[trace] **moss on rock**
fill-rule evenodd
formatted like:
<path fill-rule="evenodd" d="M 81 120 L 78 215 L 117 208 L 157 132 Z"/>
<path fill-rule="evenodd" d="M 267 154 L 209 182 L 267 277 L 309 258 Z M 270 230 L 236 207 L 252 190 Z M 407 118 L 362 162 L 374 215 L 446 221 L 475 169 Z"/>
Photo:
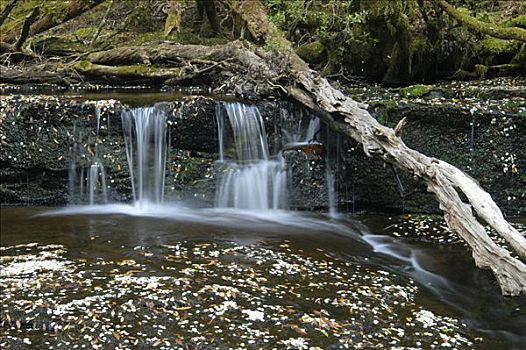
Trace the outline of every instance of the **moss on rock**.
<path fill-rule="evenodd" d="M 409 86 L 401 89 L 400 91 L 402 96 L 405 97 L 421 97 L 426 95 L 430 93 L 432 89 L 432 87 L 428 85 L 412 85 L 414 86 Z"/>
<path fill-rule="evenodd" d="M 315 41 L 308 44 L 301 46 L 296 49 L 296 53 L 305 61 L 312 64 L 317 64 L 321 63 L 326 59 L 327 55 L 324 45 L 319 41 Z"/>

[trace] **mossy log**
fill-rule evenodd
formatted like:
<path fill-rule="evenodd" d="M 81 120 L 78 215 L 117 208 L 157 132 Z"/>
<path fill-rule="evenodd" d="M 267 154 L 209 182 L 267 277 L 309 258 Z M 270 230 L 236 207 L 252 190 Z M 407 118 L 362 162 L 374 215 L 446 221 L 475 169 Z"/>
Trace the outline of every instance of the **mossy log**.
<path fill-rule="evenodd" d="M 450 5 L 446 0 L 434 0 L 440 7 L 461 24 L 479 33 L 486 34 L 493 37 L 501 39 L 511 39 L 526 42 L 526 30 L 519 27 L 504 27 L 497 24 L 487 23 L 479 20 L 474 17 L 459 10 Z"/>
<path fill-rule="evenodd" d="M 71 2 L 62 13 L 48 12 L 38 19 L 33 23 L 29 32 L 29 36 L 41 33 L 60 24 L 79 16 L 104 1 L 105 0 L 76 0 Z M 22 28 L 17 26 L 2 34 L 2 40 L 8 43 L 14 43 Z"/>
<path fill-rule="evenodd" d="M 213 82 L 221 79 L 238 77 L 246 83 L 255 77 L 249 88 L 256 88 L 259 92 L 272 90 L 269 84 L 264 83 L 265 79 L 272 77 L 267 63 L 261 59 L 262 52 L 250 49 L 247 43 L 236 41 L 223 45 L 209 46 L 168 44 L 150 45 L 116 48 L 110 50 L 92 53 L 86 56 L 86 60 L 76 63 L 72 68 L 87 78 L 97 78 L 97 80 L 118 81 L 125 83 L 132 81 L 140 81 L 158 85 L 162 84 L 169 85 L 187 85 L 198 81 L 207 82 L 210 88 Z"/>
<path fill-rule="evenodd" d="M 153 67 L 142 64 L 130 65 L 111 66 L 95 64 L 88 61 L 79 61 L 72 68 L 86 76 L 98 78 L 101 80 L 111 81 L 115 82 L 115 80 L 124 82 L 137 81 L 147 81 L 151 83 L 162 82 L 172 78 L 179 78 L 184 72 L 184 70 L 180 68 L 167 68 Z"/>
<path fill-rule="evenodd" d="M 463 238 L 473 251 L 473 257 L 478 267 L 491 269 L 505 295 L 515 295 L 526 293 L 526 265 L 492 240 L 478 218 L 489 225 L 508 242 L 512 249 L 521 257 L 526 257 L 526 239 L 504 219 L 502 213 L 489 194 L 482 189 L 476 181 L 451 164 L 425 155 L 408 147 L 394 130 L 382 125 L 361 105 L 334 87 L 318 73 L 312 70 L 294 51 L 291 44 L 275 26 L 267 19 L 265 10 L 259 0 L 223 0 L 244 21 L 251 35 L 259 42 L 275 50 L 265 51 L 240 41 L 211 47 L 194 45 L 174 45 L 166 44 L 119 48 L 90 54 L 86 57 L 87 61 L 78 62 L 74 68 L 87 75 L 93 74 L 99 77 L 130 76 L 152 80 L 176 76 L 181 66 L 187 72 L 195 72 L 191 62 L 202 62 L 209 67 L 215 67 L 209 62 L 227 62 L 231 75 L 246 80 L 257 80 L 258 84 L 251 85 L 254 90 L 265 85 L 284 92 L 290 97 L 315 112 L 333 129 L 352 138 L 362 144 L 365 154 L 401 168 L 422 179 L 427 185 L 427 190 L 435 194 L 449 227 Z M 161 71 L 154 71 L 153 64 L 169 64 L 177 66 Z M 205 68 L 196 71 L 207 73 L 212 71 Z M 127 65 L 125 70 L 117 65 Z M 129 72 L 130 65 L 136 68 Z"/>

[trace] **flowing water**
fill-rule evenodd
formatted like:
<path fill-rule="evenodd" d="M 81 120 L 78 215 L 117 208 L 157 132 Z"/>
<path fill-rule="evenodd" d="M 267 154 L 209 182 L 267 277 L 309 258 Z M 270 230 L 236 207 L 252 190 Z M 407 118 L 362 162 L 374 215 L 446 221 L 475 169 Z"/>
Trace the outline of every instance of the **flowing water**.
<path fill-rule="evenodd" d="M 151 204 L 157 204 L 162 203 L 164 196 L 166 161 L 167 150 L 169 146 L 167 143 L 167 126 L 166 113 L 160 108 L 154 106 L 130 109 L 122 112 L 122 122 L 126 146 L 126 152 L 131 180 L 134 201 L 140 208 Z"/>
<path fill-rule="evenodd" d="M 287 178 L 285 162 L 279 154 L 271 158 L 268 146 L 267 136 L 261 115 L 257 107 L 235 102 L 237 103 L 225 103 L 221 106 L 225 110 L 232 132 L 231 157 L 227 159 L 224 134 L 225 130 L 225 113 L 220 109 L 217 114 L 219 139 L 220 161 L 225 162 L 225 166 L 218 187 L 216 203 L 216 207 L 223 208 L 231 208 L 255 210 L 273 210 L 286 208 L 286 184 Z"/>
<path fill-rule="evenodd" d="M 305 213 L 242 211 L 230 209 L 193 209 L 167 204 L 149 210 L 123 205 L 90 206 L 49 212 L 41 209 L 1 208 L 2 294 L 2 348 L 41 348 L 104 347 L 177 348 L 196 345 L 212 348 L 351 348 L 355 347 L 384 348 L 403 347 L 432 348 L 520 349 L 526 339 L 525 299 L 504 300 L 500 295 L 491 275 L 476 268 L 464 247 L 457 245 L 437 249 L 435 244 L 418 244 L 384 235 L 385 230 L 368 231 L 361 221 L 372 227 L 387 227 L 396 222 L 385 217 L 343 218 L 336 220 L 325 216 Z"/>
<path fill-rule="evenodd" d="M 79 142 L 74 145 L 72 151 L 72 158 L 70 163 L 69 180 L 69 192 L 72 202 L 79 204 L 87 204 L 94 205 L 108 202 L 107 178 L 104 166 L 101 160 L 99 147 L 101 123 L 100 116 L 100 109 L 95 106 L 94 111 L 95 137 L 92 141 L 88 140 L 87 142 L 93 145 L 90 150 L 87 161 L 85 155 L 83 160 L 80 156 L 81 152 L 81 141 L 85 141 L 84 136 L 74 131 L 74 133 Z M 109 126 L 109 118 L 108 120 L 108 128 Z"/>
<path fill-rule="evenodd" d="M 491 275 L 476 268 L 465 247 L 460 244 L 439 246 L 395 238 L 393 228 L 407 218 L 337 216 L 334 193 L 335 179 L 328 161 L 326 173 L 331 215 L 286 211 L 287 175 L 286 164 L 279 154 L 271 154 L 262 117 L 256 107 L 235 102 L 219 104 L 217 112 L 220 175 L 215 208 L 196 208 L 182 202 L 176 203 L 164 201 L 168 141 L 167 117 L 160 106 L 126 109 L 121 116 L 134 202 L 130 204 L 117 203 L 99 204 L 107 201 L 105 175 L 98 148 L 100 118 L 95 117 L 95 137 L 92 156 L 80 165 L 72 161 L 70 189 L 86 198 L 90 206 L 74 206 L 53 210 L 14 208 L 1 208 L 2 299 L 0 347 L 5 348 L 118 348 L 298 348 L 437 348 L 520 349 L 526 342 L 526 301 L 522 298 L 507 300 L 501 297 Z M 320 120 L 310 119 L 305 136 L 294 136 L 295 142 L 315 142 Z"/>

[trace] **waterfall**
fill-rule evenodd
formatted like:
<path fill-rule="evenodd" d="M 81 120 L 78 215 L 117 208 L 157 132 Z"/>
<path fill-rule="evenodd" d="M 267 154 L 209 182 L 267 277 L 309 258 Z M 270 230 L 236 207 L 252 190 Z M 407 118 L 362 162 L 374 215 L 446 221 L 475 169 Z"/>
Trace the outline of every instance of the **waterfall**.
<path fill-rule="evenodd" d="M 133 193 L 134 201 L 137 206 L 142 207 L 152 203 L 157 205 L 163 201 L 165 182 L 165 173 L 168 144 L 167 139 L 167 116 L 161 108 L 153 107 L 136 108 L 128 110 L 124 110 L 121 115 L 126 148 L 126 152 Z"/>
<path fill-rule="evenodd" d="M 309 122 L 306 137 L 304 141 L 305 142 L 312 142 L 316 141 L 316 134 L 319 132 L 320 128 L 320 121 L 318 117 L 317 117 L 312 116 Z"/>
<path fill-rule="evenodd" d="M 100 159 L 99 141 L 101 112 L 99 107 L 95 106 L 93 111 L 94 117 L 95 138 L 88 135 L 88 139 L 86 143 L 91 148 L 83 149 L 80 148 L 80 141 L 73 147 L 73 155 L 69 172 L 69 192 L 72 202 L 87 203 L 91 205 L 108 202 L 107 178 L 104 166 Z M 79 139 L 83 139 L 83 135 L 77 132 L 75 126 L 74 133 L 75 137 Z M 84 161 L 77 159 L 81 154 Z"/>
<path fill-rule="evenodd" d="M 224 162 L 225 168 L 220 178 L 216 198 L 216 207 L 256 210 L 282 209 L 286 207 L 286 183 L 287 179 L 284 159 L 279 155 L 273 160 L 269 153 L 267 137 L 263 120 L 257 107 L 238 103 L 223 103 L 217 110 L 218 133 L 220 156 L 220 161 Z M 225 114 L 225 110 L 232 132 L 232 143 L 228 149 L 225 143 Z M 233 154 L 232 159 L 226 159 L 225 153 Z"/>

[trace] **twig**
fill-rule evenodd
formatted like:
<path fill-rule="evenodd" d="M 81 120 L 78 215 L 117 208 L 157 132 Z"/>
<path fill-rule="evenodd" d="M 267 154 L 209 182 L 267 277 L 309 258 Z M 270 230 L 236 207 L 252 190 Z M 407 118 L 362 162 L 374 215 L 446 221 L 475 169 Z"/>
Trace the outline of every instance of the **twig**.
<path fill-rule="evenodd" d="M 30 26 L 34 23 L 38 16 L 40 12 L 40 9 L 37 5 L 30 14 L 26 16 L 21 32 L 20 36 L 17 42 L 16 43 L 15 48 L 16 50 L 20 50 L 22 46 L 25 42 L 29 36 Z"/>
<path fill-rule="evenodd" d="M 96 32 L 90 44 L 90 46 L 94 46 L 98 37 L 99 37 L 101 31 L 105 24 L 107 20 L 107 18 L 113 6 L 114 2 L 114 0 L 110 0 L 110 3 L 104 16 L 98 27 Z"/>
<path fill-rule="evenodd" d="M 0 26 L 2 25 L 5 20 L 9 15 L 13 8 L 15 7 L 16 3 L 19 0 L 13 0 L 5 7 L 0 16 Z"/>

